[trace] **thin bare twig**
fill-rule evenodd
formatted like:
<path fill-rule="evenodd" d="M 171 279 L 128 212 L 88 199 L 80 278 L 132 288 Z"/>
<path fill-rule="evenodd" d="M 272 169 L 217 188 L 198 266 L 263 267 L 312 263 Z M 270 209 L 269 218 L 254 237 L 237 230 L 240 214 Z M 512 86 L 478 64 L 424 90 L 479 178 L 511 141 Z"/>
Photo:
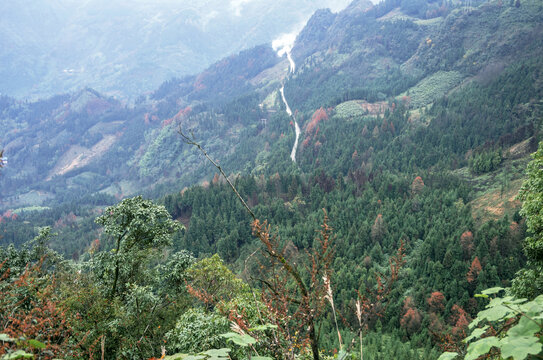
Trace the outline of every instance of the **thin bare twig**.
<path fill-rule="evenodd" d="M 223 170 L 221 166 L 216 163 L 207 153 L 201 145 L 195 141 L 193 135 L 189 137 L 189 136 L 184 133 L 180 128 L 178 132 L 182 137 L 184 142 L 190 145 L 196 146 L 203 154 L 220 172 L 243 205 L 247 211 L 255 221 L 256 220 L 256 216 L 246 203 L 237 190 L 226 175 Z"/>

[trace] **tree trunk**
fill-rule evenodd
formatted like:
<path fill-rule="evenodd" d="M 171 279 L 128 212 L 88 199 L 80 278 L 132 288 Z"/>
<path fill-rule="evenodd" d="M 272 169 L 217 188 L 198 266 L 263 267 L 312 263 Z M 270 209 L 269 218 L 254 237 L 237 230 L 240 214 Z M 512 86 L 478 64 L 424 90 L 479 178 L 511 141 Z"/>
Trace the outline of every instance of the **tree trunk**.
<path fill-rule="evenodd" d="M 313 322 L 311 322 L 309 330 L 309 334 L 312 352 L 313 352 L 313 359 L 315 360 L 319 360 L 320 358 L 318 343 Z"/>

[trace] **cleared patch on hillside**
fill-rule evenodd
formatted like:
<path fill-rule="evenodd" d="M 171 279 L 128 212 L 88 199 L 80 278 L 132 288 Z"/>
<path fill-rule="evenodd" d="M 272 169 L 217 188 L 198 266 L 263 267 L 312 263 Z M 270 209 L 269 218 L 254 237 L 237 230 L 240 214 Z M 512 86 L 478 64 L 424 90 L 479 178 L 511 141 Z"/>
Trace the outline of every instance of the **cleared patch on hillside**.
<path fill-rule="evenodd" d="M 418 19 L 413 22 L 417 24 L 417 25 L 424 26 L 437 26 L 441 24 L 444 20 L 444 18 L 442 17 L 434 17 L 436 18 L 426 19 Z"/>
<path fill-rule="evenodd" d="M 375 115 L 373 116 L 384 114 L 385 110 L 389 107 L 387 102 L 369 103 L 363 100 L 351 100 L 340 104 L 335 107 L 335 117 L 345 118 L 362 117 L 360 116 Z"/>
<path fill-rule="evenodd" d="M 285 59 L 274 66 L 270 68 L 266 69 L 248 81 L 252 86 L 266 85 L 275 82 L 282 81 L 288 73 L 289 69 L 289 60 Z"/>
<path fill-rule="evenodd" d="M 462 81 L 463 77 L 458 71 L 438 71 L 422 80 L 406 92 L 400 95 L 399 98 L 407 97 L 411 108 L 418 108 L 429 104 L 437 100 L 445 95 Z"/>
<path fill-rule="evenodd" d="M 90 149 L 79 145 L 74 145 L 63 155 L 61 157 L 49 175 L 46 179 L 47 181 L 51 180 L 54 175 L 63 175 L 71 171 L 85 166 L 102 156 L 115 142 L 117 138 L 115 135 L 105 135 L 103 139 L 101 140 Z"/>
<path fill-rule="evenodd" d="M 521 207 L 521 202 L 516 198 L 523 181 L 522 179 L 518 179 L 509 184 L 506 188 L 499 188 L 488 191 L 481 196 L 470 202 L 473 218 L 482 223 L 491 220 L 498 220 L 502 218 L 506 215 L 511 219 L 513 215 Z"/>
<path fill-rule="evenodd" d="M 127 196 L 133 195 L 135 193 L 140 189 L 138 183 L 134 181 L 122 180 L 122 181 L 115 183 L 104 189 L 99 192 L 114 196 L 119 200 Z"/>
<path fill-rule="evenodd" d="M 417 18 L 408 15 L 403 13 L 399 7 L 392 10 L 386 14 L 376 20 L 379 21 L 385 21 L 404 20 L 417 20 Z"/>

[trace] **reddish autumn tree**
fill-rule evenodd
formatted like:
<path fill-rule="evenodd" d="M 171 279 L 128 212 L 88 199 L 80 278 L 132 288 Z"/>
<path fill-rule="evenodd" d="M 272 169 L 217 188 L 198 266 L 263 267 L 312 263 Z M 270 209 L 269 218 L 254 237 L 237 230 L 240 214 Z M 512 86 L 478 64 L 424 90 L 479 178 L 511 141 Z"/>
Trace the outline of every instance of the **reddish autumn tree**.
<path fill-rule="evenodd" d="M 482 267 L 479 260 L 477 256 L 476 256 L 472 262 L 467 274 L 466 275 L 467 281 L 470 283 L 474 283 L 477 279 L 479 274 L 482 270 Z"/>
<path fill-rule="evenodd" d="M 455 304 L 451 309 L 451 316 L 450 321 L 453 326 L 452 333 L 455 338 L 459 340 L 463 339 L 466 335 L 469 323 L 471 320 L 469 316 L 465 310 L 459 306 Z"/>
<path fill-rule="evenodd" d="M 327 120 L 328 116 L 325 109 L 321 107 L 317 110 L 313 114 L 311 119 L 307 126 L 306 131 L 306 133 L 311 134 L 316 130 L 318 124 L 323 120 Z"/>
<path fill-rule="evenodd" d="M 465 310 L 456 304 L 455 303 L 451 309 L 451 315 L 449 319 L 449 323 L 451 326 L 450 330 L 440 333 L 432 331 L 432 336 L 437 339 L 439 343 L 438 345 L 442 351 L 455 352 L 462 352 L 466 345 L 461 341 L 466 337 L 469 323 L 471 320 L 469 316 Z M 439 324 L 431 320 L 431 327 L 439 328 Z"/>
<path fill-rule="evenodd" d="M 416 195 L 420 194 L 423 190 L 425 186 L 425 185 L 421 177 L 419 176 L 417 176 L 413 181 L 410 188 L 411 190 L 412 195 Z"/>
<path fill-rule="evenodd" d="M 422 318 L 420 311 L 416 308 L 413 300 L 411 297 L 407 297 L 404 302 L 404 314 L 401 319 L 400 322 L 401 327 L 405 329 L 409 335 L 416 333 L 420 329 Z"/>
<path fill-rule="evenodd" d="M 430 311 L 436 313 L 440 313 L 444 310 L 445 304 L 445 299 L 444 295 L 440 292 L 438 291 L 434 291 L 427 300 L 428 305 Z"/>
<path fill-rule="evenodd" d="M 3 327 L 0 331 L 13 338 L 24 337 L 28 339 L 35 339 L 45 343 L 46 347 L 42 349 L 26 349 L 37 355 L 41 359 L 61 358 L 68 354 L 78 356 L 78 350 L 76 345 L 70 343 L 70 339 L 74 334 L 71 326 L 57 296 L 57 285 L 55 281 L 45 274 L 42 266 L 44 261 L 43 260 L 33 265 L 29 265 L 18 275 L 12 276 L 10 269 L 5 268 L 6 262 L 0 263 L 0 323 Z M 0 345 L 0 358 L 16 344 L 3 342 Z"/>
<path fill-rule="evenodd" d="M 218 172 L 217 174 L 216 172 L 213 178 L 212 183 L 213 185 L 217 185 L 219 183 L 220 179 Z"/>

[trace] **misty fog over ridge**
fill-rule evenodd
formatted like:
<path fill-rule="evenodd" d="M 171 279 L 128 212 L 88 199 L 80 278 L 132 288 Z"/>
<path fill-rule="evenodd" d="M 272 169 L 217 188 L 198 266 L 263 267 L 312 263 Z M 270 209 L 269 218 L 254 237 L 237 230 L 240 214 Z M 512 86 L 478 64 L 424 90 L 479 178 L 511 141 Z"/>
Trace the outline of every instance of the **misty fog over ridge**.
<path fill-rule="evenodd" d="M 221 58 L 259 44 L 270 43 L 275 39 L 298 32 L 316 9 L 329 7 L 333 11 L 339 11 L 348 5 L 349 0 L 303 0 L 297 1 L 233 0 L 229 1 L 209 0 L 195 2 L 167 0 L 154 1 L 142 0 L 96 0 L 76 1 L 72 0 L 42 1 L 21 0 L 16 2 L 3 2 L 0 6 L 0 45 L 3 50 L 0 56 L 0 77 L 0 93 L 21 98 L 37 98 L 87 87 L 121 98 L 130 98 L 152 90 L 168 79 L 196 73 Z"/>

